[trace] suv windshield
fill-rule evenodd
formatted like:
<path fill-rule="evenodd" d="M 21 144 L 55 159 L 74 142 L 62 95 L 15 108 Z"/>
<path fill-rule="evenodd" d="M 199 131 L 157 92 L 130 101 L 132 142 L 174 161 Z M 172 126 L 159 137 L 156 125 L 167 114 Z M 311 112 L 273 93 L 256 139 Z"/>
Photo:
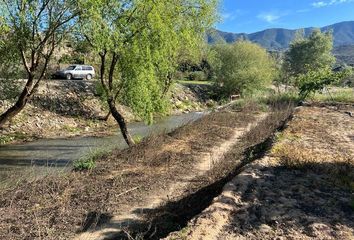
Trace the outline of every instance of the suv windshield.
<path fill-rule="evenodd" d="M 76 66 L 70 66 L 65 70 L 74 70 Z"/>

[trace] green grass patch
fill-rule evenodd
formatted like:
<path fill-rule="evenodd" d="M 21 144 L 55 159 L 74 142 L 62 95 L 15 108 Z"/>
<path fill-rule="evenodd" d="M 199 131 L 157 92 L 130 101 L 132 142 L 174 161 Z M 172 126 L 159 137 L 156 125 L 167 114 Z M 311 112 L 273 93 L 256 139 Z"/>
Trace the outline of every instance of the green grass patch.
<path fill-rule="evenodd" d="M 184 80 L 178 80 L 177 82 L 181 84 L 188 85 L 212 85 L 212 82 L 208 81 L 200 81 Z"/>
<path fill-rule="evenodd" d="M 137 144 L 141 142 L 142 142 L 143 138 L 141 135 L 135 135 L 132 137 L 135 143 Z"/>
<path fill-rule="evenodd" d="M 81 129 L 77 127 L 75 127 L 68 125 L 63 125 L 63 129 L 68 132 L 71 133 L 77 133 L 81 132 Z"/>
<path fill-rule="evenodd" d="M 73 170 L 76 171 L 85 171 L 94 169 L 96 166 L 96 161 L 101 158 L 102 158 L 107 155 L 109 151 L 105 149 L 98 149 L 100 150 L 96 150 L 81 158 L 73 162 Z"/>
<path fill-rule="evenodd" d="M 28 138 L 27 134 L 18 132 L 14 132 L 16 133 L 11 133 L 4 135 L 0 136 L 0 144 L 5 144 L 20 140 L 24 140 Z"/>
<path fill-rule="evenodd" d="M 311 100 L 315 101 L 324 102 L 335 102 L 350 103 L 354 103 L 354 89 L 352 88 L 336 88 L 332 90 L 329 90 L 329 92 L 324 92 L 323 94 L 319 93 L 317 93 L 313 96 Z"/>

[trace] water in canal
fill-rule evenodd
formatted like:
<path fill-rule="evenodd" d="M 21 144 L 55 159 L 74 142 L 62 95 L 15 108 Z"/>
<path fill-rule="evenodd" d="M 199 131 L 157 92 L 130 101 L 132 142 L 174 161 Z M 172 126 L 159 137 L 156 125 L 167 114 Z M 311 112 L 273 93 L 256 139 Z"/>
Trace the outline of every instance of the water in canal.
<path fill-rule="evenodd" d="M 118 130 L 117 135 L 105 137 L 81 137 L 66 139 L 45 139 L 23 144 L 9 145 L 4 145 L 0 146 L 0 181 L 4 181 L 8 176 L 21 175 L 29 170 L 33 172 L 37 175 L 46 174 L 55 171 L 62 171 L 68 168 L 72 161 L 76 160 L 97 149 L 104 149 L 109 150 L 115 148 L 123 148 L 127 147 L 125 141 Z M 132 135 L 138 135 L 144 137 L 153 134 L 171 131 L 181 126 L 198 119 L 205 114 L 197 112 L 195 113 L 190 113 L 178 116 L 171 116 L 160 120 L 154 124 L 149 126 L 142 123 L 130 123 L 129 128 Z"/>

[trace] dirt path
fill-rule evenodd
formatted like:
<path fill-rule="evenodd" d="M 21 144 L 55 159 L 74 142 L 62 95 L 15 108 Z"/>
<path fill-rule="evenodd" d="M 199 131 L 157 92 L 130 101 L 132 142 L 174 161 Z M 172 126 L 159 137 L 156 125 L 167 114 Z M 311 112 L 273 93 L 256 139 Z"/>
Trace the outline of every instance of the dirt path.
<path fill-rule="evenodd" d="M 208 152 L 201 152 L 199 156 L 195 160 L 196 163 L 189 169 L 184 176 L 179 177 L 178 181 L 164 189 L 163 191 L 160 190 L 153 193 L 145 200 L 137 205 L 133 206 L 127 211 L 114 216 L 110 221 L 110 222 L 102 226 L 94 231 L 86 232 L 77 236 L 75 240 L 96 240 L 113 238 L 118 233 L 122 232 L 127 225 L 134 222 L 139 222 L 144 214 L 144 209 L 153 209 L 158 207 L 169 200 L 171 195 L 175 197 L 181 195 L 185 191 L 191 180 L 206 173 L 206 172 L 210 170 L 224 158 L 224 154 L 230 151 L 231 148 L 238 142 L 242 135 L 243 135 L 249 131 L 260 122 L 266 118 L 269 114 L 261 114 L 256 116 L 256 120 L 250 123 L 245 127 L 233 129 L 231 136 L 229 139 L 214 147 Z M 130 189 L 133 191 L 136 189 Z"/>
<path fill-rule="evenodd" d="M 179 232 L 171 234 L 167 239 L 201 239 L 206 240 L 229 239 L 354 239 L 354 199 L 353 195 L 354 163 L 354 120 L 346 114 L 326 108 L 310 108 L 300 108 L 284 132 L 278 135 L 277 141 L 268 155 L 250 164 L 230 182 L 225 186 L 221 195 L 214 199 L 213 203 L 199 215 L 192 220 L 186 228 Z"/>

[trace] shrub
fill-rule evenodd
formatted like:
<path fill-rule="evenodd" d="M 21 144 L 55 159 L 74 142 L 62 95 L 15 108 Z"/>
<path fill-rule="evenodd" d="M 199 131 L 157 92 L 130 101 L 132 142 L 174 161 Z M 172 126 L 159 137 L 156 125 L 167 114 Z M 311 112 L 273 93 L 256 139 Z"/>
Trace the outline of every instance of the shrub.
<path fill-rule="evenodd" d="M 189 75 L 189 80 L 194 81 L 205 81 L 207 80 L 207 76 L 206 75 L 203 71 L 194 71 L 196 72 L 191 72 Z"/>
<path fill-rule="evenodd" d="M 233 94 L 252 94 L 252 92 L 270 85 L 275 76 L 276 70 L 274 60 L 269 55 L 266 50 L 256 44 L 246 41 L 239 41 L 233 44 L 224 44 L 216 45 L 214 48 L 216 55 L 214 59 L 214 63 L 216 82 L 220 89 L 223 97 L 228 97 Z"/>

